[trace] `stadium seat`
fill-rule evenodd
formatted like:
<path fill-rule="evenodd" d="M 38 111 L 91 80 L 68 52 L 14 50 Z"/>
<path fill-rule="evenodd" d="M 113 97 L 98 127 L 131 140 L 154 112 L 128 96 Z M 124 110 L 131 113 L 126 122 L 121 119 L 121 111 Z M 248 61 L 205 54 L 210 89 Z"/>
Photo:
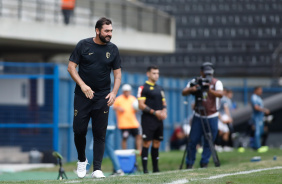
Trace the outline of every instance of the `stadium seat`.
<path fill-rule="evenodd" d="M 169 71 L 169 75 L 178 76 L 181 72 L 178 70 L 171 70 L 171 66 L 185 70 L 181 65 L 190 66 L 189 75 L 194 75 L 198 74 L 194 68 L 202 62 L 207 60 L 213 62 L 219 68 L 221 63 L 225 66 L 235 66 L 227 68 L 230 71 L 226 72 L 226 68 L 226 67 L 217 71 L 217 75 L 221 75 L 221 70 L 225 75 L 228 73 L 238 73 L 238 67 L 242 67 L 248 63 L 259 70 L 269 67 L 262 75 L 268 76 L 272 74 L 266 72 L 272 69 L 271 63 L 272 59 L 271 55 L 279 44 L 282 33 L 280 13 L 282 10 L 282 6 L 279 0 L 259 0 L 250 0 L 240 1 L 234 0 L 230 1 L 222 0 L 162 0 L 139 0 L 154 7 L 167 11 L 175 17 L 177 25 L 176 32 L 176 53 L 172 54 L 154 57 L 155 56 L 137 56 L 123 57 L 123 63 L 130 63 L 132 59 L 136 63 L 140 63 L 141 68 L 145 60 L 147 64 L 151 62 L 163 63 L 160 69 L 164 71 Z M 133 64 L 129 71 L 139 72 L 140 68 L 135 69 Z M 248 70 L 241 70 L 242 75 Z M 134 60 L 131 58 L 138 58 Z"/>

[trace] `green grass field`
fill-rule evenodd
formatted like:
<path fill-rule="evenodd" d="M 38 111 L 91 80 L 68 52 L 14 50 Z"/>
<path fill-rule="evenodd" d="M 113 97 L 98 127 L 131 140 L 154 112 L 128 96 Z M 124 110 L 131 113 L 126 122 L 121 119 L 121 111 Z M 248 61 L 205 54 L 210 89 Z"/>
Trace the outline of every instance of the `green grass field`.
<path fill-rule="evenodd" d="M 104 179 L 91 179 L 89 175 L 83 179 L 78 179 L 73 171 L 76 167 L 76 163 L 68 163 L 64 164 L 64 168 L 69 179 L 62 181 L 57 181 L 58 167 L 43 169 L 14 173 L 4 173 L 0 174 L 0 183 L 27 183 L 32 184 L 55 183 L 84 183 L 111 184 L 115 183 L 128 184 L 146 184 L 150 183 L 159 184 L 165 183 L 169 184 L 198 183 L 206 183 L 239 184 L 243 183 L 250 184 L 282 183 L 282 150 L 276 149 L 271 149 L 265 153 L 258 153 L 252 150 L 247 149 L 245 153 L 239 153 L 236 151 L 218 153 L 221 163 L 221 167 L 214 167 L 212 159 L 207 169 L 200 169 L 199 166 L 200 154 L 197 154 L 197 159 L 193 170 L 179 170 L 179 166 L 182 158 L 183 152 L 179 151 L 164 152 L 160 154 L 160 158 L 159 165 L 162 172 L 155 174 L 150 173 L 145 175 L 140 172 L 130 175 L 119 177 L 108 177 Z M 109 159 L 103 159 L 102 170 L 108 175 L 111 173 L 112 167 Z M 251 158 L 255 156 L 261 156 L 261 161 L 257 162 L 250 162 Z M 138 157 L 138 162 L 141 170 L 140 156 Z M 273 160 L 273 156 L 277 156 L 277 160 Z M 151 161 L 149 159 L 149 166 L 151 165 Z"/>

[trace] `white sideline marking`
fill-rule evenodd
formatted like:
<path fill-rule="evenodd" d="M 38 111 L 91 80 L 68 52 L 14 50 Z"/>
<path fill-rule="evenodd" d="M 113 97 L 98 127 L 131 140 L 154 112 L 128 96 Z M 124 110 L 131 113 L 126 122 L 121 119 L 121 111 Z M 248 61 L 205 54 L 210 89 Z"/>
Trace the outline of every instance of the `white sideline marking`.
<path fill-rule="evenodd" d="M 258 172 L 265 171 L 269 170 L 282 169 L 282 167 L 280 166 L 276 166 L 278 167 L 269 168 L 261 169 L 246 171 L 241 171 L 236 173 L 224 174 L 219 175 L 215 176 L 213 176 L 206 178 L 201 178 L 204 179 L 213 179 L 222 178 L 228 176 L 238 175 L 247 174 Z"/>
<path fill-rule="evenodd" d="M 258 172 L 270 170 L 282 169 L 281 165 L 276 167 L 270 168 L 259 169 L 247 171 L 242 171 L 234 173 L 224 174 L 217 175 L 208 177 L 208 178 L 191 179 L 190 180 L 186 179 L 182 179 L 174 181 L 170 183 L 166 183 L 169 184 L 181 184 L 188 183 L 190 181 L 204 180 L 208 180 L 222 178 L 228 176 L 240 175 L 244 174 L 248 174 Z"/>
<path fill-rule="evenodd" d="M 70 181 L 64 182 L 67 183 L 80 183 L 81 181 L 72 180 Z"/>
<path fill-rule="evenodd" d="M 182 180 L 177 180 L 170 183 L 167 184 L 184 184 L 190 182 L 186 179 L 180 179 Z"/>

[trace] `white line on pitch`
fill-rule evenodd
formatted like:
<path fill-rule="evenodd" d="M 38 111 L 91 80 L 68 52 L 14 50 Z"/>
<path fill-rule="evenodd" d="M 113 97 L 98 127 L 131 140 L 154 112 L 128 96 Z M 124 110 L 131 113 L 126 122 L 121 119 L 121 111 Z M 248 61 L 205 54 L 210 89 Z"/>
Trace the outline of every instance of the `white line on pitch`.
<path fill-rule="evenodd" d="M 270 170 L 282 169 L 281 165 L 276 167 L 270 168 L 259 169 L 247 171 L 242 171 L 234 173 L 224 174 L 217 175 L 208 177 L 207 178 L 191 179 L 190 180 L 186 179 L 182 179 L 174 181 L 170 183 L 166 183 L 169 184 L 181 184 L 188 183 L 189 181 L 206 180 L 216 179 L 225 177 L 229 176 L 240 175 L 253 173 L 258 172 Z"/>

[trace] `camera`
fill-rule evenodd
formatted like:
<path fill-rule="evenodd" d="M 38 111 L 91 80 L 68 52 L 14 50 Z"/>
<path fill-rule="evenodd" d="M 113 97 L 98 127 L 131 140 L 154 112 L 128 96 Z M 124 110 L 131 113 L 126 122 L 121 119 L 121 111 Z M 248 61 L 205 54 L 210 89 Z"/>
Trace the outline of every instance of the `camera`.
<path fill-rule="evenodd" d="M 196 86 L 197 88 L 197 92 L 201 92 L 208 91 L 209 89 L 209 87 L 212 81 L 212 75 L 208 74 L 206 74 L 205 77 L 198 77 L 191 81 L 190 85 L 191 87 Z"/>
<path fill-rule="evenodd" d="M 192 93 L 195 97 L 197 102 L 205 101 L 207 98 L 207 92 L 208 92 L 213 79 L 214 70 L 213 67 L 212 63 L 208 62 L 206 62 L 202 64 L 201 69 L 201 77 L 194 78 L 190 83 L 190 87 L 196 86 L 197 89 L 196 92 Z"/>

